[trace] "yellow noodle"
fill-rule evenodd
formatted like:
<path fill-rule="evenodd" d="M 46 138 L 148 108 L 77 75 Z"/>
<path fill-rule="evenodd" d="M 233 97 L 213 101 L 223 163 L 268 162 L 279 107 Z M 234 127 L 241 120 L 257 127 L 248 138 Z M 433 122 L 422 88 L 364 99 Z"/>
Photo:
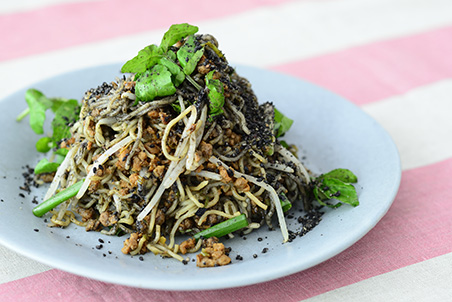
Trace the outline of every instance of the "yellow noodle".
<path fill-rule="evenodd" d="M 260 201 L 257 197 L 250 192 L 248 191 L 249 192 L 244 192 L 247 196 L 248 197 L 253 201 L 260 207 L 265 210 L 269 207 L 268 206 Z"/>
<path fill-rule="evenodd" d="M 221 216 L 230 219 L 228 218 L 232 218 L 237 215 L 233 214 L 233 215 L 225 213 L 221 211 L 215 210 L 208 210 L 200 217 L 198 221 L 198 225 L 202 225 L 207 218 L 208 215 L 213 214 Z"/>

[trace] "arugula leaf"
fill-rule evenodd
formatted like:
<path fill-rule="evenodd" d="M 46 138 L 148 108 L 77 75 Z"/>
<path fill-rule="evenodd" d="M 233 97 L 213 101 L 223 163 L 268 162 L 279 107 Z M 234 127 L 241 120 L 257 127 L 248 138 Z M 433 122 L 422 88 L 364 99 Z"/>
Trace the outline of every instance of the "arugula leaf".
<path fill-rule="evenodd" d="M 29 120 L 30 126 L 36 134 L 43 134 L 44 132 L 43 128 L 46 117 L 46 110 L 52 106 L 52 102 L 41 92 L 35 89 L 28 89 L 25 95 L 25 99 L 29 107 L 29 112 L 30 116 Z"/>
<path fill-rule="evenodd" d="M 147 46 L 138 52 L 138 55 L 133 58 L 125 63 L 121 68 L 121 73 L 142 73 L 156 64 L 157 64 L 162 57 L 164 53 L 157 45 L 154 44 Z"/>
<path fill-rule="evenodd" d="M 168 68 L 162 65 L 155 65 L 152 69 L 145 71 L 137 80 L 135 88 L 135 93 L 138 99 L 142 101 L 152 101 L 155 97 L 160 96 L 166 96 L 174 94 L 177 91 L 172 82 L 172 75 Z"/>
<path fill-rule="evenodd" d="M 350 183 L 356 183 L 358 179 L 349 169 L 335 169 L 314 179 L 314 187 L 313 192 L 315 197 L 320 204 L 335 208 L 340 206 L 345 203 L 355 207 L 359 205 L 359 201 L 355 187 Z M 334 204 L 325 203 L 324 201 L 334 199 L 339 201 L 338 203 Z"/>
<path fill-rule="evenodd" d="M 208 90 L 208 97 L 210 101 L 209 106 L 209 113 L 211 117 L 218 115 L 223 113 L 223 108 L 225 100 L 224 92 L 224 88 L 222 83 L 219 79 L 214 79 L 214 70 L 209 72 L 206 76 L 206 87 Z"/>
<path fill-rule="evenodd" d="M 289 130 L 293 123 L 293 120 L 287 117 L 278 110 L 277 110 L 275 106 L 274 111 L 274 122 L 275 120 L 274 129 L 276 133 L 275 135 L 276 137 L 280 137 L 282 136 Z"/>
<path fill-rule="evenodd" d="M 45 157 L 44 159 L 40 160 L 36 166 L 34 170 L 35 175 L 36 174 L 49 173 L 57 171 L 58 167 L 59 167 L 60 163 L 53 162 L 49 162 Z"/>
<path fill-rule="evenodd" d="M 173 24 L 169 29 L 164 35 L 160 44 L 160 48 L 163 52 L 167 52 L 168 49 L 177 42 L 183 38 L 184 38 L 197 32 L 198 31 L 198 27 L 185 23 L 181 23 L 183 24 Z"/>
<path fill-rule="evenodd" d="M 35 146 L 38 152 L 44 153 L 48 152 L 52 148 L 51 145 L 52 139 L 49 137 L 42 137 L 36 142 Z"/>
<path fill-rule="evenodd" d="M 185 74 L 190 75 L 195 69 L 199 61 L 204 53 L 204 49 L 202 48 L 196 51 L 197 47 L 195 43 L 195 39 L 194 35 L 190 35 L 187 39 L 184 44 L 177 52 L 177 57 L 180 64 L 183 69 Z"/>

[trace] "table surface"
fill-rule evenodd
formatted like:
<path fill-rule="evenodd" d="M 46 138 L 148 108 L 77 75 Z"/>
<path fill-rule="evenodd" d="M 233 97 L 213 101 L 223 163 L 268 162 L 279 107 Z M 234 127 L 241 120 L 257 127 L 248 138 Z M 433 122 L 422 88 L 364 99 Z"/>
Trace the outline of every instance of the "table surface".
<path fill-rule="evenodd" d="M 360 107 L 382 125 L 392 137 L 399 150 L 403 169 L 400 189 L 392 206 L 376 227 L 354 245 L 333 258 L 310 269 L 266 283 L 237 288 L 197 292 L 148 290 L 110 284 L 78 276 L 52 268 L 24 257 L 0 245 L 0 301 L 41 301 L 46 300 L 83 301 L 171 301 L 180 299 L 184 301 L 242 301 L 444 301 L 452 299 L 452 209 L 449 205 L 452 195 L 449 178 L 452 166 L 452 27 L 452 1 L 448 0 L 239 0 L 229 0 L 227 5 L 205 0 L 184 1 L 106 0 L 17 0 L 0 2 L 0 65 L 1 99 L 17 90 L 57 74 L 95 65 L 125 61 L 146 45 L 157 42 L 171 24 L 186 22 L 198 25 L 201 33 L 212 33 L 220 41 L 220 47 L 231 62 L 279 71 L 320 85 L 344 97 Z"/>

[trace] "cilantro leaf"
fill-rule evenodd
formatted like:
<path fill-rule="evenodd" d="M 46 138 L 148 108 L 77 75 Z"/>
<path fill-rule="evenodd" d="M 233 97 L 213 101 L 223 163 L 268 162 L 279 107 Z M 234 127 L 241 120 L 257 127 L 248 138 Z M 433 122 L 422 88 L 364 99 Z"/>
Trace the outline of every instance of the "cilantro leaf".
<path fill-rule="evenodd" d="M 277 110 L 275 106 L 274 111 L 274 122 L 275 120 L 274 129 L 276 133 L 275 135 L 276 137 L 280 137 L 282 136 L 289 130 L 293 123 L 293 120 L 287 117 L 278 110 Z"/>
<path fill-rule="evenodd" d="M 153 66 L 159 62 L 163 55 L 163 53 L 157 45 L 153 44 L 148 46 L 147 46 L 138 52 L 138 55 L 133 58 L 125 63 L 121 68 L 121 73 L 142 73 Z"/>
<path fill-rule="evenodd" d="M 223 83 L 219 80 L 214 78 L 214 71 L 210 71 L 206 76 L 206 87 L 208 90 L 208 97 L 210 101 L 209 106 L 209 112 L 210 116 L 215 116 L 223 113 L 223 108 L 225 100 Z"/>
<path fill-rule="evenodd" d="M 138 99 L 142 101 L 151 101 L 159 96 L 166 96 L 174 94 L 176 91 L 176 89 L 172 82 L 172 75 L 168 68 L 162 65 L 155 65 L 152 69 L 145 71 L 137 80 L 135 88 L 135 93 Z"/>
<path fill-rule="evenodd" d="M 184 44 L 177 52 L 177 57 L 179 62 L 183 69 L 185 74 L 190 75 L 195 69 L 199 61 L 204 53 L 204 49 L 203 48 L 196 50 L 197 48 L 194 35 L 190 35 L 187 39 Z"/>
<path fill-rule="evenodd" d="M 173 24 L 169 29 L 164 35 L 160 44 L 160 48 L 164 53 L 167 52 L 170 47 L 183 38 L 184 38 L 197 32 L 198 31 L 198 27 L 185 23 L 181 23 L 183 24 Z"/>
<path fill-rule="evenodd" d="M 314 187 L 313 192 L 315 197 L 320 204 L 332 207 L 338 207 L 345 203 L 355 207 L 359 205 L 359 202 L 356 190 L 352 183 L 357 183 L 357 178 L 350 170 L 344 169 L 336 169 L 321 175 L 318 178 L 314 179 Z M 339 201 L 338 203 L 334 204 L 325 203 L 325 201 L 335 199 Z"/>

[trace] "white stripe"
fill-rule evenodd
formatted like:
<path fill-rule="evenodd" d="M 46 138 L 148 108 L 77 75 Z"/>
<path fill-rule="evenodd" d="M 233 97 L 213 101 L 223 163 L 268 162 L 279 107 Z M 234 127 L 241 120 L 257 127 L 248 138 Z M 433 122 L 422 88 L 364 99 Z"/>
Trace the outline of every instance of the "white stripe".
<path fill-rule="evenodd" d="M 451 120 L 452 106 L 452 79 L 448 79 L 428 85 L 414 89 L 407 93 L 363 106 L 364 110 L 378 121 L 390 134 L 393 138 L 399 150 L 403 169 L 409 169 L 434 163 L 452 157 L 452 124 Z"/>
<path fill-rule="evenodd" d="M 450 273 L 450 266 L 452 262 L 452 253 L 444 255 L 415 264 L 387 273 L 347 286 L 304 300 L 306 302 L 321 302 L 338 301 L 359 302 L 364 301 L 368 302 L 393 301 L 401 302 L 422 301 L 452 301 L 452 276 Z"/>
<path fill-rule="evenodd" d="M 14 252 L 0 245 L 0 284 L 8 282 L 29 276 L 42 272 L 52 269 L 45 265 L 17 254 Z"/>
<path fill-rule="evenodd" d="M 289 3 L 275 7 L 270 6 L 258 9 L 251 13 L 245 12 L 239 15 L 226 18 L 220 22 L 202 23 L 201 29 L 215 34 L 219 38 L 220 46 L 232 61 L 244 64 L 255 65 L 273 65 L 314 56 L 376 41 L 408 35 L 451 23 L 452 0 L 345 0 L 337 1 L 302 1 Z"/>
<path fill-rule="evenodd" d="M 47 6 L 54 5 L 71 3 L 78 2 L 85 2 L 100 1 L 98 0 L 38 0 L 15 0 L 13 1 L 0 1 L 0 14 L 5 14 L 21 12 L 28 11 L 41 8 Z"/>
<path fill-rule="evenodd" d="M 265 7 L 226 17 L 198 23 L 201 33 L 211 33 L 217 37 L 221 48 L 231 62 L 257 66 L 268 66 L 313 56 L 379 40 L 412 34 L 452 23 L 449 12 L 452 11 L 452 0 L 367 0 L 343 0 L 341 1 L 309 1 L 291 2 L 276 6 Z M 19 88 L 30 85 L 39 80 L 63 72 L 88 66 L 118 61 L 126 61 L 135 55 L 138 50 L 151 43 L 159 43 L 162 33 L 167 29 L 161 29 L 142 34 L 138 34 L 80 46 L 0 63 L 0 81 L 4 88 L 0 93 L 0 97 L 13 92 Z M 100 79 L 101 82 L 109 79 Z"/>

